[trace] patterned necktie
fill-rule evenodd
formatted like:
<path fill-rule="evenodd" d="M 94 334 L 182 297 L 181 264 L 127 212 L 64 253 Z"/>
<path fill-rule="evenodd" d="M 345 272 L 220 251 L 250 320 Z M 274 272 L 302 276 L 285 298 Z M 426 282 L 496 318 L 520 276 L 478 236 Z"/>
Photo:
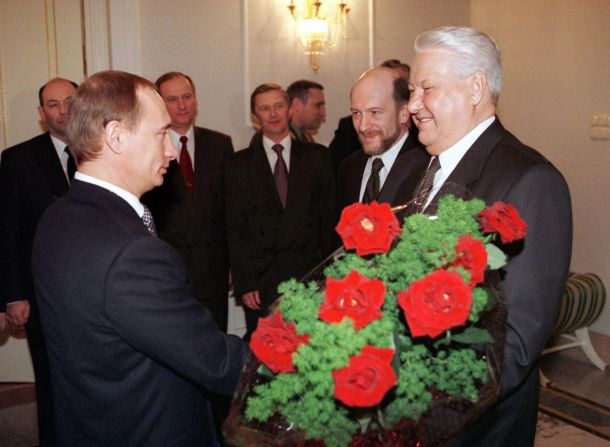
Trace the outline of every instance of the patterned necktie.
<path fill-rule="evenodd" d="M 285 210 L 286 204 L 288 185 L 288 173 L 287 166 L 282 156 L 283 146 L 279 144 L 275 144 L 271 149 L 276 152 L 278 157 L 274 169 L 274 177 L 277 189 L 282 205 Z"/>
<path fill-rule="evenodd" d="M 435 175 L 440 168 L 440 164 L 438 156 L 434 156 L 424 175 L 417 186 L 413 194 L 412 201 L 408 208 L 408 214 L 412 214 L 418 212 L 422 212 L 424 208 L 432 188 Z"/>
<path fill-rule="evenodd" d="M 366 185 L 364 194 L 362 202 L 366 204 L 370 203 L 378 198 L 380 191 L 380 181 L 379 174 L 381 170 L 384 166 L 383 162 L 381 158 L 374 158 L 372 165 L 372 169 Z"/>
<path fill-rule="evenodd" d="M 74 177 L 74 175 L 76 171 L 76 166 L 74 158 L 68 147 L 66 146 L 64 150 L 68 157 L 67 162 L 67 171 L 69 182 L 71 183 Z"/>
<path fill-rule="evenodd" d="M 187 145 L 188 137 L 184 136 L 180 137 L 181 146 L 180 157 L 179 162 L 184 179 L 189 192 L 192 196 L 193 192 L 193 184 L 194 174 L 192 162 L 189 154 L 187 149 Z"/>
<path fill-rule="evenodd" d="M 148 207 L 145 205 L 143 205 L 144 209 L 144 212 L 142 216 L 142 220 L 148 230 L 153 236 L 157 236 L 156 228 L 152 214 Z"/>

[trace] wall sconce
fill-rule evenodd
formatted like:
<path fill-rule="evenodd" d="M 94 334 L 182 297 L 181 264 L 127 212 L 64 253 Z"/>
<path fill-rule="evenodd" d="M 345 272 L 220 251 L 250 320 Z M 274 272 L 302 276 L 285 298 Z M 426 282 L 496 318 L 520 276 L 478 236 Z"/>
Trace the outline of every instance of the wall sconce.
<path fill-rule="evenodd" d="M 328 48 L 335 48 L 340 45 L 347 43 L 347 15 L 350 10 L 347 5 L 347 1 L 340 1 L 338 4 L 338 11 L 336 16 L 332 17 L 325 17 L 319 12 L 323 2 L 310 0 L 306 1 L 306 10 L 299 15 L 294 0 L 291 0 L 288 8 L 292 16 L 296 20 L 300 40 L 304 48 L 309 60 L 309 65 L 316 74 L 320 67 L 320 56 L 324 54 L 324 50 Z"/>

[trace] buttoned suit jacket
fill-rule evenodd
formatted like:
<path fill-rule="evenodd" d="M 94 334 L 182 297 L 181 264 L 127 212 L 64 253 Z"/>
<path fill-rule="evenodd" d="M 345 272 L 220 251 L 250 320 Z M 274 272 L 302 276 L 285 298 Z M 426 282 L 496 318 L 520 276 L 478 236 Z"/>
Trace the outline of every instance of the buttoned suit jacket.
<path fill-rule="evenodd" d="M 3 151 L 0 166 L 0 254 L 0 311 L 4 311 L 6 303 L 21 300 L 28 300 L 30 307 L 30 315 L 25 327 L 34 371 L 37 400 L 37 420 L 40 445 L 53 445 L 53 409 L 51 379 L 43 332 L 32 277 L 31 264 L 32 242 L 42 214 L 51 203 L 67 192 L 69 184 L 50 136 L 47 132 Z"/>
<path fill-rule="evenodd" d="M 222 330 L 227 331 L 229 265 L 224 196 L 224 165 L 227 159 L 234 151 L 230 136 L 218 132 L 200 127 L 194 127 L 194 191 L 193 196 L 188 192 L 179 163 L 175 160 L 170 162 L 163 184 L 143 196 L 142 200 L 150 209 L 153 215 L 159 236 L 173 246 L 183 258 L 200 300 L 211 311 Z"/>
<path fill-rule="evenodd" d="M 347 156 L 341 163 L 339 169 L 337 179 L 337 201 L 340 212 L 345 207 L 359 201 L 360 197 L 361 184 L 365 168 L 369 157 L 361 150 Z M 410 131 L 408 136 L 400 150 L 380 191 L 377 200 L 378 203 L 389 203 L 392 207 L 402 203 L 396 201 L 396 197 L 400 187 L 405 180 L 417 165 L 409 162 L 408 152 L 412 150 L 422 152 L 426 158 L 425 150 L 417 140 L 417 136 Z"/>
<path fill-rule="evenodd" d="M 507 244 L 503 248 L 509 257 L 508 264 L 503 268 L 501 286 L 506 299 L 507 317 L 503 367 L 501 375 L 501 396 L 498 402 L 479 419 L 454 445 L 473 446 L 531 446 L 534 442 L 537 412 L 539 378 L 537 360 L 546 343 L 558 312 L 570 262 L 572 238 L 572 220 L 570 196 L 567 184 L 559 171 L 538 152 L 522 143 L 504 128 L 497 118 L 473 144 L 451 174 L 435 198 L 442 196 L 443 192 L 453 184 L 462 185 L 475 197 L 482 198 L 488 206 L 497 201 L 513 204 L 527 224 L 527 233 L 523 241 Z M 401 186 L 403 197 L 410 197 L 427 166 L 427 161 L 419 159 L 421 167 L 419 175 L 411 175 Z M 434 213 L 434 202 L 425 213 Z"/>
<path fill-rule="evenodd" d="M 168 243 L 150 234 L 132 207 L 116 194 L 95 185 L 75 180 L 67 194 L 50 206 L 42 219 L 34 241 L 33 258 L 33 273 L 47 340 L 56 402 L 57 441 L 60 446 L 165 446 L 218 445 L 205 391 L 232 394 L 248 350 L 239 338 L 221 332 L 207 309 L 197 300 L 182 259 Z"/>
<path fill-rule="evenodd" d="M 293 139 L 291 143 L 288 189 L 286 209 L 282 208 L 271 168 L 262 144 L 262 137 L 260 133 L 251 146 L 234 154 L 228 162 L 226 171 L 227 219 L 231 267 L 236 295 L 241 296 L 247 292 L 259 290 L 264 308 L 272 303 L 277 296 L 276 288 L 279 283 L 290 278 L 300 278 L 329 254 L 336 220 L 334 181 L 328 149 L 316 144 L 303 143 Z"/>

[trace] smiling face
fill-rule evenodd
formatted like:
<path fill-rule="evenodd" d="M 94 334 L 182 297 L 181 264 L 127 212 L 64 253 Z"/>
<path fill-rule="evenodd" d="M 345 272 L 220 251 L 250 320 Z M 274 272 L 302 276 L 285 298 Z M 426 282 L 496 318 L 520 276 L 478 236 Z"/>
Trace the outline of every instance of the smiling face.
<path fill-rule="evenodd" d="M 287 136 L 289 132 L 288 121 L 288 104 L 284 90 L 270 90 L 263 93 L 257 94 L 254 99 L 254 114 L 260 125 L 264 135 L 277 143 Z"/>
<path fill-rule="evenodd" d="M 353 123 L 365 153 L 370 156 L 382 154 L 393 146 L 406 132 L 409 116 L 406 105 L 397 105 L 393 97 L 394 87 L 393 81 L 397 76 L 389 69 L 378 69 L 365 74 L 354 86 L 351 93 L 351 109 Z"/>
<path fill-rule="evenodd" d="M 452 146 L 472 130 L 478 124 L 475 104 L 472 99 L 477 98 L 475 89 L 478 84 L 473 84 L 474 78 L 461 79 L 450 72 L 450 62 L 453 55 L 450 51 L 441 49 L 429 49 L 416 54 L 411 65 L 409 88 L 411 92 L 408 108 L 412 118 L 419 131 L 419 139 L 431 155 L 438 155 Z"/>
<path fill-rule="evenodd" d="M 66 130 L 66 119 L 68 110 L 69 100 L 76 89 L 71 83 L 64 80 L 56 80 L 48 83 L 44 88 L 42 92 L 42 105 L 38 107 L 39 116 L 42 121 L 46 123 L 50 134 L 67 143 Z"/>
<path fill-rule="evenodd" d="M 172 129 L 181 134 L 185 134 L 193 124 L 196 118 L 198 105 L 196 96 L 192 85 L 184 76 L 178 76 L 162 83 L 159 87 L 159 92 L 164 101 L 172 121 Z"/>
<path fill-rule="evenodd" d="M 154 90 L 148 88 L 138 90 L 137 94 L 142 108 L 140 121 L 133 130 L 123 129 L 123 157 L 121 163 L 124 168 L 122 177 L 126 189 L 139 197 L 144 193 L 163 183 L 163 176 L 166 172 L 170 161 L 176 158 L 176 151 L 167 132 L 171 124 L 171 120 L 162 100 Z"/>

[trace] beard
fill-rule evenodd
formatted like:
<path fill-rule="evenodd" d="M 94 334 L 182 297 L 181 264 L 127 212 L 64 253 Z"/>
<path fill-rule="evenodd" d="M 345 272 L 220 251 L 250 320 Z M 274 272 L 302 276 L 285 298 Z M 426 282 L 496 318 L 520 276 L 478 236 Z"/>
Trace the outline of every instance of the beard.
<path fill-rule="evenodd" d="M 362 137 L 362 133 L 358 133 L 359 138 L 363 148 L 364 153 L 369 156 L 375 156 L 383 154 L 393 146 L 398 140 L 401 135 L 401 130 L 400 126 L 397 126 L 394 133 L 384 138 L 382 131 L 376 131 L 364 132 L 369 135 L 374 134 L 378 135 L 381 139 L 372 140 L 366 140 Z"/>

